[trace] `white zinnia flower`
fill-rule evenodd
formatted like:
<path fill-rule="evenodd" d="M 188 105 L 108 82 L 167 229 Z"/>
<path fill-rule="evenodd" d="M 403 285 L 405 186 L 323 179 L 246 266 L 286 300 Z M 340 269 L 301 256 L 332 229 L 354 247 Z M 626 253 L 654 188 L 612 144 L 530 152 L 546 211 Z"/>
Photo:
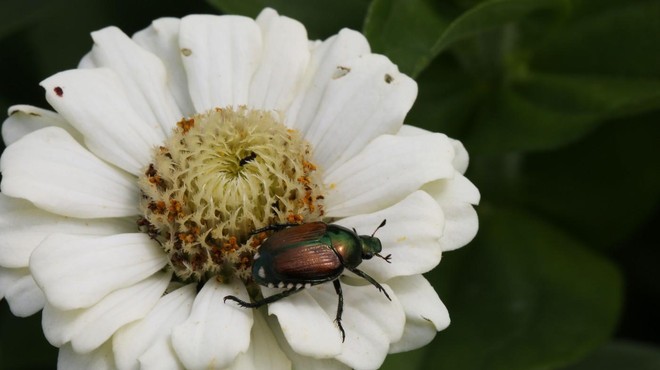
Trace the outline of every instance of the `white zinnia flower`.
<path fill-rule="evenodd" d="M 416 84 L 385 57 L 371 53 L 366 39 L 356 31 L 344 30 L 324 41 L 308 41 L 304 26 L 267 8 L 255 20 L 237 16 L 192 15 L 181 19 L 162 18 L 130 38 L 113 26 L 93 33 L 94 47 L 77 69 L 59 73 L 41 82 L 54 112 L 28 106 L 13 106 L 1 132 L 8 146 L 1 159 L 0 236 L 0 297 L 6 298 L 14 315 L 27 316 L 43 310 L 43 330 L 49 342 L 60 348 L 60 368 L 234 368 L 238 369 L 379 368 L 387 354 L 422 347 L 449 324 L 448 312 L 422 274 L 438 265 L 442 252 L 464 246 L 477 232 L 477 218 L 472 206 L 479 202 L 479 191 L 463 176 L 469 157 L 461 144 L 445 136 L 401 124 L 417 94 Z M 342 276 L 344 343 L 336 323 L 337 297 L 332 283 L 316 285 L 260 309 L 246 309 L 222 298 L 230 294 L 250 302 L 282 290 L 258 286 L 250 279 L 253 256 L 266 234 L 251 236 L 253 230 L 272 224 L 325 221 L 356 229 L 360 234 L 370 234 L 384 218 L 388 224 L 377 232 L 385 254 L 392 254 L 391 265 L 376 257 L 358 266 L 383 286 L 392 300 L 349 271 Z"/>

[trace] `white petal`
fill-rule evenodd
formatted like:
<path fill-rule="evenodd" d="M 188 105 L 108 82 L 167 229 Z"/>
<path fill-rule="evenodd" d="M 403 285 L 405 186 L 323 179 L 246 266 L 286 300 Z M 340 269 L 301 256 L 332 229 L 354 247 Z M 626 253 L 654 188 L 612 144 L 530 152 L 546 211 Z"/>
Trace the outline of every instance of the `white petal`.
<path fill-rule="evenodd" d="M 405 124 L 401 126 L 401 127 L 397 133 L 397 136 L 409 136 L 424 135 L 429 134 L 434 132 L 430 131 L 429 131 L 425 129 L 410 125 Z"/>
<path fill-rule="evenodd" d="M 48 126 L 56 126 L 64 129 L 79 142 L 82 142 L 82 135 L 76 130 L 58 114 L 54 112 L 36 107 L 27 105 L 16 105 L 9 108 L 8 113 L 8 117 L 2 125 L 2 136 L 6 146 L 11 144 L 29 133 Z"/>
<path fill-rule="evenodd" d="M 342 29 L 338 34 L 317 45 L 313 46 L 309 65 L 303 85 L 286 113 L 286 121 L 289 126 L 300 131 L 305 136 L 323 99 L 328 84 L 333 81 L 332 77 L 337 71 L 338 66 L 361 55 L 370 54 L 370 49 L 367 40 L 361 33 L 347 29 Z"/>
<path fill-rule="evenodd" d="M 388 352 L 390 343 L 399 341 L 402 336 L 405 322 L 405 315 L 400 302 L 387 285 L 383 285 L 392 299 L 391 302 L 373 286 L 351 286 L 343 283 L 344 308 L 342 319 L 342 324 L 346 333 L 345 341 L 342 345 L 342 353 L 335 357 L 340 361 L 355 369 L 376 369 L 381 366 Z M 324 308 L 328 314 L 335 314 L 337 307 L 337 296 L 331 284 L 323 284 L 308 289 L 312 295 Z"/>
<path fill-rule="evenodd" d="M 291 363 L 276 341 L 275 337 L 265 320 L 258 312 L 253 315 L 254 321 L 252 329 L 250 346 L 247 352 L 240 354 L 228 369 L 237 370 L 253 370 L 270 369 L 274 370 L 281 369 L 291 369 Z"/>
<path fill-rule="evenodd" d="M 77 68 L 82 69 L 86 69 L 97 68 L 97 67 L 93 59 L 92 60 L 92 55 L 91 51 L 90 51 L 83 56 L 79 62 Z"/>
<path fill-rule="evenodd" d="M 130 94 L 123 85 L 118 74 L 110 69 L 98 69 L 80 69 L 61 72 L 41 82 L 42 87 L 46 90 L 46 97 L 49 103 L 69 122 L 84 135 L 87 147 L 100 157 L 133 174 L 138 174 L 149 161 L 151 157 L 152 149 L 162 143 L 165 136 L 158 121 L 147 121 L 133 108 Z"/>
<path fill-rule="evenodd" d="M 42 323 L 45 336 L 52 345 L 59 347 L 70 341 L 74 350 L 79 353 L 88 353 L 97 348 L 108 339 L 121 327 L 128 323 L 144 317 L 151 309 L 162 295 L 170 281 L 171 273 L 157 273 L 135 285 L 112 292 L 91 308 L 65 311 L 60 310 L 47 303 L 43 310 Z"/>
<path fill-rule="evenodd" d="M 58 369 L 74 370 L 89 370 L 87 369 L 102 370 L 106 369 L 108 370 L 115 369 L 115 365 L 113 359 L 112 347 L 109 341 L 95 350 L 91 352 L 83 354 L 75 352 L 70 344 L 65 345 L 60 348 L 57 366 Z"/>
<path fill-rule="evenodd" d="M 256 20 L 262 31 L 263 43 L 263 52 L 261 61 L 251 80 L 248 103 L 250 107 L 267 110 L 282 110 L 286 109 L 296 93 L 305 74 L 310 57 L 307 35 L 305 27 L 297 21 L 283 16 L 279 16 L 273 9 L 264 9 Z"/>
<path fill-rule="evenodd" d="M 22 277 L 29 274 L 29 270 L 27 268 L 17 269 L 12 269 L 0 267 L 0 300 L 4 297 L 6 292 Z"/>
<path fill-rule="evenodd" d="M 457 203 L 459 202 L 448 205 L 444 205 L 442 208 L 446 218 L 444 233 L 440 243 L 443 251 L 448 251 L 457 249 L 469 243 L 476 235 L 479 227 L 478 216 L 472 205 L 465 203 Z"/>
<path fill-rule="evenodd" d="M 393 343 L 390 349 L 390 353 L 395 353 L 412 350 L 423 346 L 429 343 L 435 336 L 437 332 L 443 330 L 449 325 L 450 321 L 448 311 L 429 282 L 422 275 L 415 275 L 407 277 L 401 277 L 388 281 L 388 283 L 395 293 L 403 306 L 406 316 L 406 322 L 403 335 L 400 341 Z"/>
<path fill-rule="evenodd" d="M 434 200 L 425 191 L 417 191 L 400 202 L 389 208 L 375 213 L 350 217 L 335 222 L 348 228 L 355 228 L 360 235 L 370 235 L 382 220 L 386 219 L 388 223 L 375 234 L 381 241 L 383 248 L 380 254 L 384 256 L 391 254 L 391 263 L 387 263 L 380 258 L 376 257 L 362 263 L 358 268 L 380 282 L 386 281 L 393 277 L 413 275 L 427 272 L 434 268 L 440 262 L 442 251 L 440 243 L 444 222 L 442 210 Z M 347 271 L 346 276 L 356 276 Z"/>
<path fill-rule="evenodd" d="M 331 189 L 326 197 L 326 215 L 330 217 L 338 217 L 371 212 L 390 206 L 430 181 L 453 176 L 454 170 L 451 164 L 453 149 L 447 137 L 441 134 L 428 134 L 430 135 L 404 136 L 382 135 L 370 143 L 358 154 L 335 170 L 326 174 L 324 181 Z"/>
<path fill-rule="evenodd" d="M 24 274 L 10 286 L 8 288 L 5 292 L 5 298 L 9 305 L 12 314 L 19 317 L 26 317 L 36 313 L 44 307 L 46 300 L 42 290 L 39 288 L 27 269 L 19 269 Z"/>
<path fill-rule="evenodd" d="M 7 267 L 26 267 L 32 252 L 48 235 L 59 232 L 88 235 L 110 235 L 135 230 L 135 221 L 123 218 L 117 219 L 99 219 L 85 220 L 61 216 L 38 209 L 29 202 L 21 199 L 8 197 L 0 193 L 0 239 L 0 265 Z"/>
<path fill-rule="evenodd" d="M 27 317 L 37 312 L 43 308 L 45 303 L 45 297 L 32 278 L 27 268 L 13 268 L 11 269 L 0 267 L 0 299 L 4 298 L 6 299 L 13 314 L 20 317 Z"/>
<path fill-rule="evenodd" d="M 319 358 L 328 358 L 338 355 L 341 351 L 341 335 L 334 321 L 335 314 L 328 315 L 324 310 L 308 292 L 308 289 L 294 295 L 270 304 L 268 308 L 269 313 L 277 316 L 282 332 L 292 349 L 301 355 Z M 262 288 L 265 296 L 269 296 L 280 291 L 272 289 Z"/>
<path fill-rule="evenodd" d="M 100 237 L 95 237 L 66 234 L 55 234 L 47 238 L 33 252 L 30 259 L 30 268 L 35 279 L 44 291 L 50 304 L 62 310 L 69 310 L 88 307 L 98 302 L 110 293 L 119 289 L 131 286 L 153 274 L 167 264 L 166 255 L 158 245 L 144 233 L 134 233 Z"/>
<path fill-rule="evenodd" d="M 334 359 L 318 359 L 313 357 L 300 355 L 290 347 L 282 332 L 277 320 L 274 316 L 267 317 L 267 321 L 272 332 L 280 345 L 280 347 L 284 352 L 291 362 L 293 369 L 318 370 L 349 370 L 350 368 L 342 363 Z"/>
<path fill-rule="evenodd" d="M 183 115 L 191 117 L 195 112 L 188 90 L 188 84 L 179 46 L 179 34 L 180 20 L 175 18 L 161 18 L 156 20 L 147 28 L 133 35 L 133 39 L 136 43 L 159 57 L 165 66 L 167 75 L 167 84 L 170 91 L 174 97 Z"/>
<path fill-rule="evenodd" d="M 243 284 L 235 279 L 232 283 L 221 284 L 215 279 L 211 279 L 206 283 L 195 299 L 191 313 L 188 319 L 183 323 L 174 328 L 172 335 L 172 343 L 179 358 L 186 368 L 192 369 L 223 368 L 231 364 L 241 352 L 247 351 L 250 343 L 250 332 L 253 322 L 253 316 L 251 310 L 239 307 L 231 302 L 224 303 L 223 298 L 228 295 L 233 295 L 245 300 L 249 299 Z"/>
<path fill-rule="evenodd" d="M 460 141 L 450 138 L 452 145 L 454 149 L 454 157 L 452 163 L 454 167 L 460 174 L 464 174 L 467 169 L 469 163 L 469 159 L 468 152 Z M 427 134 L 432 132 L 427 130 L 413 126 L 407 125 L 403 125 L 397 134 L 397 135 L 402 136 L 411 136 Z"/>
<path fill-rule="evenodd" d="M 424 190 L 430 193 L 440 205 L 445 206 L 457 202 L 467 203 L 477 205 L 480 201 L 480 194 L 478 189 L 464 176 L 460 172 L 456 171 L 453 177 L 432 182 L 425 185 Z"/>
<path fill-rule="evenodd" d="M 144 354 L 140 357 L 139 362 L 140 369 L 145 370 L 151 369 L 156 370 L 183 370 L 185 369 L 183 365 L 179 360 L 170 341 L 159 341 L 147 349 Z"/>
<path fill-rule="evenodd" d="M 91 34 L 94 41 L 94 46 L 90 55 L 96 66 L 109 68 L 115 71 L 120 79 L 129 97 L 129 101 L 135 110 L 142 118 L 144 122 L 161 124 L 164 136 L 169 134 L 174 124 L 183 117 L 167 85 L 168 76 L 164 64 L 157 56 L 142 48 L 116 27 L 108 27 Z"/>
<path fill-rule="evenodd" d="M 473 184 L 462 175 L 456 172 L 456 176 L 452 179 L 436 181 L 426 185 L 424 189 L 430 193 L 441 206 L 446 219 L 443 237 L 441 240 L 441 247 L 443 251 L 454 250 L 463 246 L 470 242 L 475 236 L 479 227 L 477 214 L 472 205 L 478 203 L 480 199 L 480 193 Z"/>
<path fill-rule="evenodd" d="M 83 218 L 122 217 L 138 214 L 139 193 L 133 177 L 105 163 L 82 147 L 63 129 L 55 127 L 48 127 L 27 135 L 7 148 L 0 159 L 0 170 L 3 175 L 1 186 L 2 193 L 14 197 L 27 199 L 40 208 L 60 215 Z"/>
<path fill-rule="evenodd" d="M 113 346 L 117 367 L 121 369 L 138 369 L 140 365 L 139 359 L 150 350 L 153 349 L 149 355 L 144 358 L 144 362 L 148 363 L 150 367 L 165 369 L 179 367 L 179 362 L 170 344 L 172 328 L 181 323 L 189 316 L 196 293 L 195 284 L 190 284 L 163 296 L 145 318 L 127 325 L 117 331 L 113 338 Z"/>
<path fill-rule="evenodd" d="M 398 68 L 384 56 L 368 54 L 346 62 L 336 67 L 335 73 L 327 84 L 322 100 L 311 123 L 307 125 L 311 128 L 305 133 L 305 137 L 314 149 L 314 157 L 321 168 L 331 171 L 361 151 L 368 143 L 381 134 L 393 134 L 397 132 L 413 103 L 417 93 L 417 85 L 412 79 L 398 72 Z"/>
<path fill-rule="evenodd" d="M 455 155 L 454 159 L 453 164 L 457 171 L 463 174 L 466 172 L 469 162 L 469 156 L 467 151 L 461 142 L 457 140 L 452 140 L 452 144 L 454 147 Z"/>
<path fill-rule="evenodd" d="M 187 76 L 190 94 L 196 111 L 201 113 L 217 107 L 237 106 L 247 104 L 250 81 L 260 59 L 262 47 L 261 33 L 259 28 L 252 19 L 240 16 L 193 15 L 185 17 L 181 21 L 179 40 L 179 46 Z"/>

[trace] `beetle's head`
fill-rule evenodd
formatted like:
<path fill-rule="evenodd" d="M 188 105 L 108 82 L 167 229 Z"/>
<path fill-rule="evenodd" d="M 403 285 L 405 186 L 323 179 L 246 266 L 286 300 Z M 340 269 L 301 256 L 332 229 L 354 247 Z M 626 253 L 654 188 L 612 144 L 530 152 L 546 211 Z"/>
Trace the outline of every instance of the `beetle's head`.
<path fill-rule="evenodd" d="M 362 259 L 371 259 L 374 255 L 384 259 L 386 262 L 390 263 L 389 259 L 391 258 L 391 255 L 383 256 L 379 254 L 382 249 L 382 245 L 380 240 L 374 236 L 377 230 L 384 226 L 386 224 L 386 220 L 383 220 L 381 224 L 377 227 L 371 235 L 361 235 L 359 236 L 361 243 L 362 255 Z"/>
<path fill-rule="evenodd" d="M 378 254 L 382 250 L 382 246 L 381 242 L 378 238 L 371 236 L 365 235 L 361 235 L 360 237 L 362 253 L 362 259 L 371 259 L 373 256 Z"/>

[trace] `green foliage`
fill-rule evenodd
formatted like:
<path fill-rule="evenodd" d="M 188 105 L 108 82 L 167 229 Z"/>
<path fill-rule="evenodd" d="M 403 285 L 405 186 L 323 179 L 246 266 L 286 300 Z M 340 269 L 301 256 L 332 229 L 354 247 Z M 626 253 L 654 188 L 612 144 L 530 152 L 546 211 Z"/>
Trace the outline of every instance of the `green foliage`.
<path fill-rule="evenodd" d="M 57 1 L 38 0 L 27 1 L 23 0 L 4 0 L 0 5 L 0 14 L 2 14 L 2 21 L 0 24 L 0 38 L 4 37 L 16 30 L 28 24 L 32 24 L 41 19 L 49 12 L 53 10 L 53 6 L 56 5 Z"/>
<path fill-rule="evenodd" d="M 6 302 L 4 301 L 0 303 L 0 338 L 0 368 L 7 369 L 54 369 L 57 362 L 57 350 L 48 344 L 44 337 L 41 327 L 41 313 L 28 318 L 18 319 L 12 316 Z"/>
<path fill-rule="evenodd" d="M 462 140 L 472 158 L 467 176 L 479 187 L 484 203 L 477 207 L 482 227 L 475 241 L 461 250 L 445 254 L 439 267 L 428 275 L 453 317 L 451 326 L 422 349 L 388 357 L 383 369 L 566 369 L 660 369 L 660 349 L 619 340 L 625 338 L 660 343 L 658 333 L 631 332 L 630 327 L 660 327 L 657 317 L 634 317 L 636 304 L 657 313 L 657 303 L 641 300 L 659 292 L 657 225 L 660 193 L 660 0 L 209 0 L 205 2 L 147 1 L 5 1 L 0 4 L 0 82 L 0 110 L 18 102 L 46 106 L 38 82 L 52 73 L 73 67 L 92 45 L 88 32 L 114 23 L 130 34 L 148 25 L 154 18 L 213 11 L 254 16 L 266 5 L 305 24 L 311 38 L 326 38 L 344 27 L 363 30 L 375 52 L 385 54 L 418 81 L 419 96 L 406 122 Z M 0 324 L 0 368 L 27 368 L 53 364 L 54 352 L 48 348 L 33 317 L 28 321 L 11 318 L 4 305 Z"/>
<path fill-rule="evenodd" d="M 453 323 L 447 331 L 439 334 L 434 343 L 440 350 L 426 353 L 426 363 L 438 364 L 439 368 L 456 369 L 500 369 L 505 370 L 544 368 L 565 364 L 583 355 L 611 335 L 619 310 L 622 282 L 616 267 L 602 257 L 597 255 L 562 230 L 524 211 L 495 207 L 484 203 L 480 208 L 480 233 L 470 247 L 450 255 L 444 260 L 442 268 L 434 270 L 430 278 L 449 307 Z"/>
<path fill-rule="evenodd" d="M 646 370 L 655 370 L 660 368 L 660 350 L 650 346 L 632 342 L 624 341 L 615 341 L 605 345 L 580 362 L 565 369 L 568 370 L 618 370 L 623 369 Z"/>
<path fill-rule="evenodd" d="M 428 0 L 374 0 L 365 23 L 365 33 L 372 43 L 374 51 L 383 53 L 391 57 L 400 67 L 403 72 L 416 76 L 427 66 L 434 57 L 458 41 L 521 19 L 530 13 L 546 9 L 565 8 L 568 1 L 560 0 L 498 0 L 482 2 L 459 15 L 454 7 L 442 6 Z"/>

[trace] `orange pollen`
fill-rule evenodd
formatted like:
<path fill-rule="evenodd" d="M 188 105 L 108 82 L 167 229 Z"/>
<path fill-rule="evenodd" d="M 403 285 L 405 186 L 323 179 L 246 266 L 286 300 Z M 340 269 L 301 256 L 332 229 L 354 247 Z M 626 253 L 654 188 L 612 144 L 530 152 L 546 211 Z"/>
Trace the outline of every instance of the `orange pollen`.
<path fill-rule="evenodd" d="M 250 245 L 252 248 L 256 248 L 260 246 L 267 237 L 268 236 L 266 232 L 261 232 L 253 237 L 250 243 Z"/>
<path fill-rule="evenodd" d="M 192 244 L 196 239 L 195 235 L 191 233 L 178 233 L 177 235 L 178 239 L 185 243 Z"/>
<path fill-rule="evenodd" d="M 303 221 L 304 220 L 302 215 L 290 213 L 287 217 L 287 221 L 290 223 L 302 223 Z"/>
<path fill-rule="evenodd" d="M 183 207 L 181 203 L 176 200 L 172 199 L 171 198 L 170 203 L 170 204 L 168 208 L 168 221 L 172 222 L 173 221 L 178 218 L 179 218 L 183 217 L 184 213 L 182 210 Z"/>
<path fill-rule="evenodd" d="M 185 118 L 178 122 L 177 123 L 177 127 L 179 127 L 185 135 L 190 129 L 194 127 L 194 123 L 195 123 L 194 119 L 185 119 Z"/>
<path fill-rule="evenodd" d="M 318 168 L 312 163 L 307 161 L 303 161 L 303 166 L 307 172 L 311 172 L 316 170 Z"/>
<path fill-rule="evenodd" d="M 305 195 L 302 200 L 305 205 L 307 206 L 310 211 L 310 212 L 314 212 L 315 208 L 314 201 L 311 191 L 307 191 L 305 194 Z"/>
<path fill-rule="evenodd" d="M 148 206 L 149 209 L 156 214 L 164 214 L 166 210 L 166 205 L 164 201 L 157 201 L 155 202 L 150 202 Z"/>
<path fill-rule="evenodd" d="M 234 236 L 230 236 L 227 241 L 222 243 L 222 248 L 221 248 L 223 253 L 232 253 L 236 251 L 239 247 L 238 243 L 237 242 L 237 238 Z"/>

